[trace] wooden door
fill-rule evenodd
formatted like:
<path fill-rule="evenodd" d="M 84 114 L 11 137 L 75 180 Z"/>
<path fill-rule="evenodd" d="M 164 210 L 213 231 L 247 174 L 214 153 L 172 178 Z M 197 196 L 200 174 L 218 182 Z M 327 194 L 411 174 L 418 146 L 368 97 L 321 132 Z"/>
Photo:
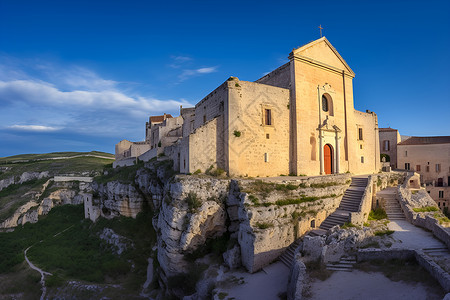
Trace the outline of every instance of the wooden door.
<path fill-rule="evenodd" d="M 327 144 L 324 147 L 324 164 L 325 174 L 332 174 L 333 172 L 333 151 L 331 145 Z"/>

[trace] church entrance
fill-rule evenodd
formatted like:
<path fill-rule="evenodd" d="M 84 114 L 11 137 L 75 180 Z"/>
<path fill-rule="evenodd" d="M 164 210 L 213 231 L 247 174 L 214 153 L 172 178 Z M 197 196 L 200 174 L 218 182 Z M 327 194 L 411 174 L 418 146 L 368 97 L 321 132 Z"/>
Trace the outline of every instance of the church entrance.
<path fill-rule="evenodd" d="M 332 174 L 333 172 L 333 149 L 331 145 L 330 144 L 326 144 L 324 147 L 324 166 L 325 174 Z"/>

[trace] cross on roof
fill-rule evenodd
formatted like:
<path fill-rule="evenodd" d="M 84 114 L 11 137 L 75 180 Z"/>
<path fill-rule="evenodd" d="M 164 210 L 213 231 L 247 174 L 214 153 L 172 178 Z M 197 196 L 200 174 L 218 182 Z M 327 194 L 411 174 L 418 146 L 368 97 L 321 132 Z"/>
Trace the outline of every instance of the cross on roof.
<path fill-rule="evenodd" d="M 323 29 L 320 24 L 318 28 L 320 29 L 320 37 L 322 37 L 322 29 Z"/>

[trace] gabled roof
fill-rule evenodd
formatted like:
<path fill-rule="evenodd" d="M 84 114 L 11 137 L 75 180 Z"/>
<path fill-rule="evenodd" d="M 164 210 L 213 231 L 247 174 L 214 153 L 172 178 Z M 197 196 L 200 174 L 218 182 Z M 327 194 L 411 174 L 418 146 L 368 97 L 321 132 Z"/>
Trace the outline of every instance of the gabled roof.
<path fill-rule="evenodd" d="M 153 123 L 160 123 L 164 121 L 165 119 L 169 118 L 173 118 L 171 114 L 164 114 L 166 115 L 156 116 L 151 116 L 150 118 L 150 122 Z"/>
<path fill-rule="evenodd" d="M 450 143 L 450 136 L 433 136 L 429 137 L 411 137 L 408 139 L 399 143 L 398 145 L 418 145 L 439 144 L 445 144 Z"/>
<path fill-rule="evenodd" d="M 354 76 L 355 74 L 346 62 L 338 52 L 325 37 L 316 40 L 302 46 L 293 50 L 291 54 L 292 55 L 304 55 L 304 51 L 306 53 L 309 48 L 314 47 L 321 43 L 325 43 L 331 50 L 342 64 L 346 70 L 348 72 L 352 75 Z M 318 60 L 316 58 L 305 55 L 307 57 Z"/>
<path fill-rule="evenodd" d="M 399 130 L 395 129 L 388 127 L 390 128 L 379 128 L 379 132 L 386 132 L 397 131 Z"/>

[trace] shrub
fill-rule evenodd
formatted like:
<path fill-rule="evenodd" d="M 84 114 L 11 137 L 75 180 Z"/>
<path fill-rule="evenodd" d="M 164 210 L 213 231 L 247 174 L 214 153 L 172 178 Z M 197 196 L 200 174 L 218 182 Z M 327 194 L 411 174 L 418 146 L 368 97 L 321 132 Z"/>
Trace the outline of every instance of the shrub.
<path fill-rule="evenodd" d="M 416 212 L 431 212 L 440 210 L 438 208 L 438 207 L 433 206 L 429 206 L 427 207 L 417 208 L 413 208 L 413 211 Z"/>
<path fill-rule="evenodd" d="M 342 229 L 347 229 L 352 227 L 356 228 L 359 226 L 356 226 L 356 225 L 349 222 L 344 223 L 342 226 L 339 227 Z"/>
<path fill-rule="evenodd" d="M 241 136 L 241 132 L 240 131 L 234 130 L 234 133 L 233 133 L 235 137 L 240 137 Z"/>
<path fill-rule="evenodd" d="M 190 211 L 193 212 L 200 207 L 201 207 L 202 204 L 196 193 L 191 191 L 192 192 L 189 192 L 187 197 L 186 199 Z"/>
<path fill-rule="evenodd" d="M 198 169 L 192 174 L 196 175 L 201 173 L 201 171 L 202 170 Z"/>
<path fill-rule="evenodd" d="M 371 211 L 370 211 L 369 215 L 368 220 L 378 220 L 387 219 L 387 215 L 385 210 L 382 208 L 380 207 L 375 209 Z"/>
<path fill-rule="evenodd" d="M 328 182 L 324 183 L 310 184 L 310 187 L 313 188 L 324 188 L 326 187 L 339 185 L 339 183 L 335 182 Z"/>
<path fill-rule="evenodd" d="M 275 226 L 271 223 L 265 222 L 259 223 L 261 222 L 257 222 L 255 225 L 260 229 L 265 229 Z"/>
<path fill-rule="evenodd" d="M 374 234 L 375 236 L 379 236 L 390 235 L 394 233 L 396 231 L 390 230 L 385 230 L 383 231 L 375 231 Z"/>

